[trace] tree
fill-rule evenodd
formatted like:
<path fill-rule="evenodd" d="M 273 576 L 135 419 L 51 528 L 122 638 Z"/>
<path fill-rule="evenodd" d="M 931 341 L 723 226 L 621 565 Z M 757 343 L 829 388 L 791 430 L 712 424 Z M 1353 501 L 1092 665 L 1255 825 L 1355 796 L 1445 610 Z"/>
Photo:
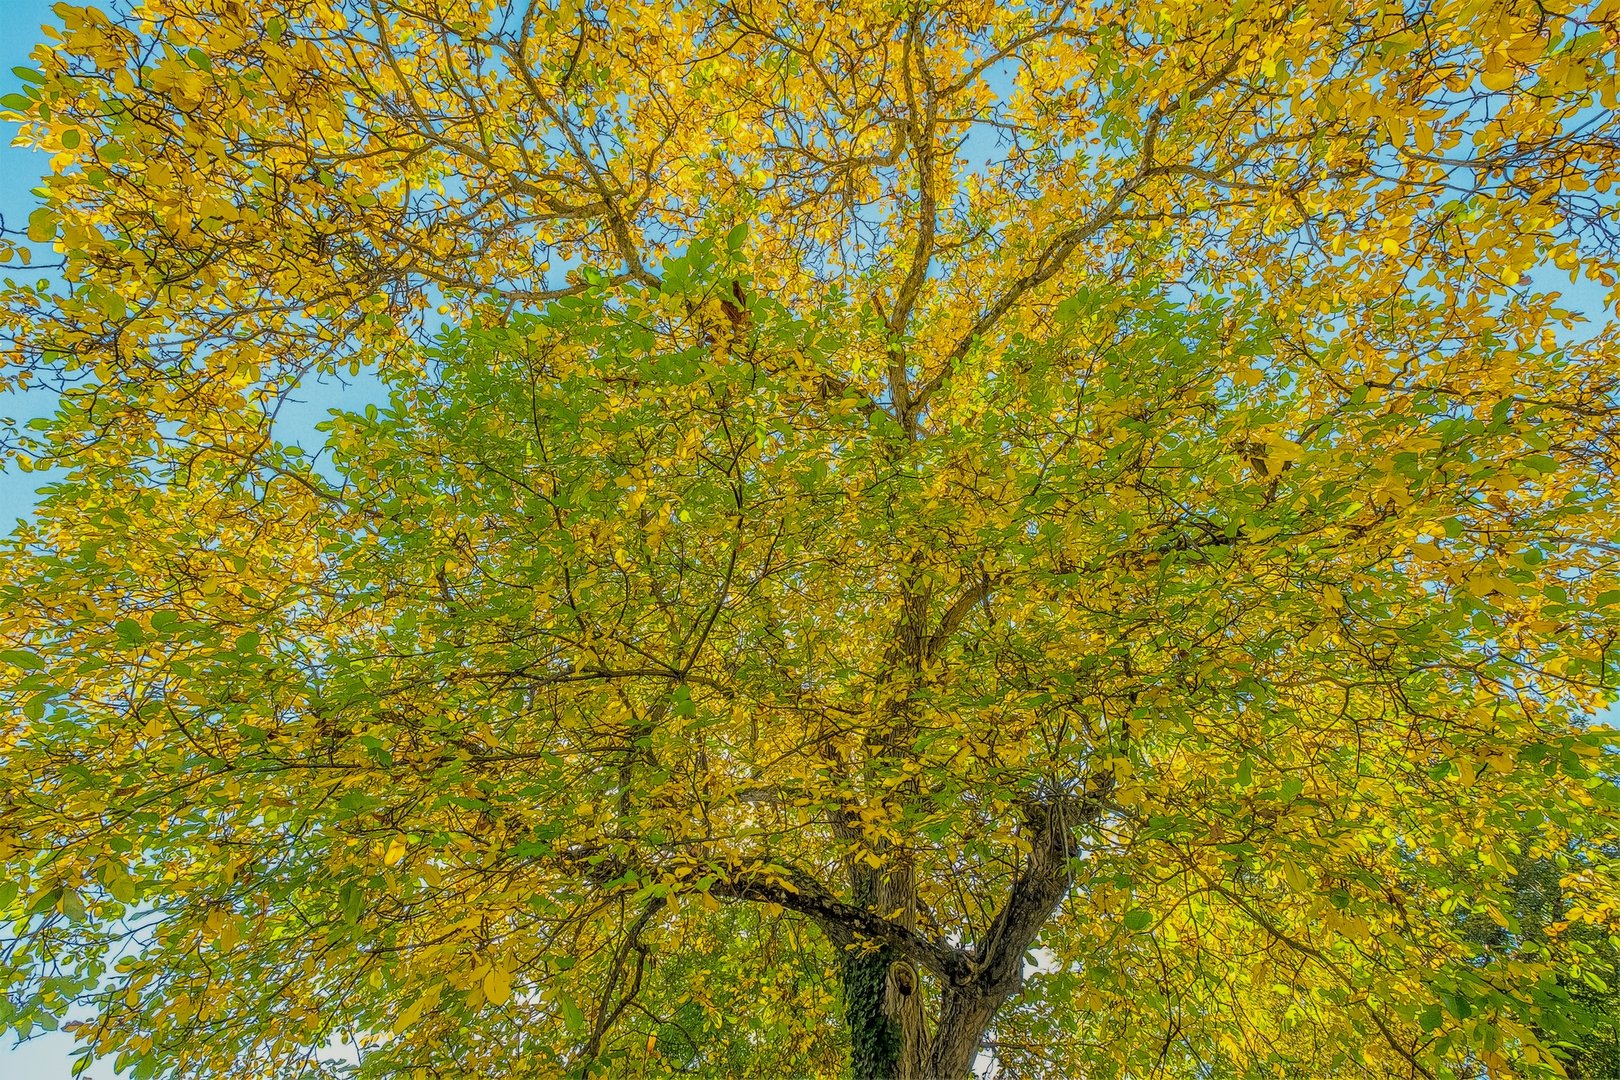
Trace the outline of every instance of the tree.
<path fill-rule="evenodd" d="M 1560 884 L 1561 873 L 1555 860 L 1544 858 L 1530 859 L 1520 856 L 1515 860 L 1512 907 L 1492 918 L 1480 912 L 1469 915 L 1471 936 L 1492 951 L 1538 951 L 1546 948 L 1550 932 L 1560 934 L 1570 946 L 1573 962 L 1557 972 L 1558 987 L 1568 995 L 1563 1009 L 1548 1016 L 1559 1028 L 1537 1035 L 1554 1044 L 1567 1075 L 1573 1078 L 1610 1076 L 1620 1072 L 1620 949 L 1612 938 L 1579 921 L 1570 926 Z M 1565 1043 L 1558 1036 L 1568 1033 L 1573 1040 Z"/>
<path fill-rule="evenodd" d="M 163 0 L 112 13 L 67 5 L 7 110 L 53 159 L 27 239 L 61 259 L 52 277 L 6 284 L 7 386 L 55 386 L 60 408 L 6 439 L 19 466 L 63 469 L 10 541 L 0 624 L 5 1021 L 23 1034 L 88 1006 L 75 1031 L 140 1076 L 965 1075 L 990 1054 L 1006 1076 L 1549 1076 L 1603 1017 L 1568 1008 L 1583 958 L 1618 932 L 1612 730 L 1593 719 L 1612 699 L 1620 611 L 1615 484 L 1620 417 L 1616 328 L 1562 308 L 1549 274 L 1615 286 L 1616 5 L 1310 0 L 1299 4 L 627 3 Z M 291 445 L 277 415 L 290 397 L 362 368 L 383 380 L 389 405 L 333 415 L 318 454 Z M 1557 876 L 1560 918 L 1514 949 L 1479 933 L 1479 917 L 1513 928 L 1528 864 Z"/>

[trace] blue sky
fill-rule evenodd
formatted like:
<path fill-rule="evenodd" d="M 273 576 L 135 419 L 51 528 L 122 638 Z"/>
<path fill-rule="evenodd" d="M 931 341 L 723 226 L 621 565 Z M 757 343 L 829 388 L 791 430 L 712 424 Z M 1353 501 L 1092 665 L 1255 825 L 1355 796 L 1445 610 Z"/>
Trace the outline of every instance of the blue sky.
<path fill-rule="evenodd" d="M 11 69 L 27 64 L 29 51 L 40 38 L 38 27 L 51 17 L 49 0 L 0 0 L 0 93 L 15 93 L 19 82 Z M 75 1045 L 71 1038 L 54 1032 L 13 1048 L 8 1037 L 0 1036 L 0 1076 L 8 1080 L 68 1080 L 71 1061 L 68 1055 Z M 31 190 L 46 167 L 45 157 L 9 145 L 12 125 L 7 125 L 0 149 L 0 216 L 9 230 L 21 228 L 31 207 Z M 14 518 L 25 515 L 34 502 L 33 489 L 42 479 L 37 475 L 12 472 L 0 473 L 0 531 L 9 526 Z M 0 396 L 0 415 L 23 419 L 49 405 L 48 396 L 32 394 Z M 105 1065 L 86 1074 L 94 1080 L 110 1080 L 118 1074 Z"/>
<path fill-rule="evenodd" d="M 326 419 L 330 408 L 359 409 L 369 402 L 384 404 L 387 396 L 378 382 L 366 372 L 343 385 L 329 380 L 299 389 L 277 414 L 275 434 L 284 441 L 299 443 L 314 452 L 322 440 L 314 425 Z M 48 167 L 48 155 L 9 145 L 16 129 L 11 124 L 0 124 L 5 130 L 0 133 L 0 217 L 9 231 L 22 230 L 34 205 L 33 190 Z M 38 29 L 44 22 L 56 22 L 50 10 L 53 0 L 0 0 L 0 95 L 16 92 L 21 85 L 12 68 L 29 64 L 28 55 L 42 37 Z M 0 468 L 0 533 L 8 532 L 18 518 L 28 517 L 37 501 L 36 488 L 50 481 L 50 474 Z M 0 416 L 22 423 L 54 408 L 54 395 L 45 389 L 0 395 Z M 25 270 L 14 263 L 0 267 L 0 274 L 22 278 L 49 276 L 49 272 Z M 31 1080 L 32 1074 L 14 1076 L 0 1067 L 0 1080 Z"/>
<path fill-rule="evenodd" d="M 308 389 L 278 415 L 277 435 L 313 448 L 319 442 L 313 425 L 325 419 L 329 408 L 355 409 L 383 397 L 375 380 L 360 378 L 349 389 L 325 383 Z M 29 65 L 28 54 L 42 38 L 38 28 L 47 21 L 55 22 L 50 10 L 53 0 L 0 0 L 0 95 L 16 92 L 21 85 L 12 68 Z M 14 127 L 6 123 L 0 135 L 0 216 L 9 230 L 22 229 L 33 206 L 32 191 L 48 167 L 47 156 L 10 145 Z M 75 1041 L 62 1033 L 49 1033 L 12 1047 L 9 1035 L 0 1035 L 0 1080 L 69 1080 Z M 49 474 L 0 469 L 0 533 L 7 532 L 18 518 L 28 517 L 37 500 L 36 487 L 49 481 Z M 44 390 L 18 394 L 0 394 L 0 416 L 22 422 L 53 409 L 54 398 Z M 107 1064 L 101 1064 L 84 1074 L 91 1080 L 113 1080 L 118 1074 Z M 20 276 L 15 262 L 0 269 L 0 273 Z"/>
<path fill-rule="evenodd" d="M 8 145 L 15 130 L 7 123 L 0 151 L 0 217 L 9 231 L 23 228 L 32 205 L 31 191 L 46 168 L 45 156 Z M 0 15 L 7 30 L 0 32 L 0 92 L 9 94 L 18 90 L 19 82 L 11 69 L 28 63 L 28 54 L 39 37 L 38 26 L 50 17 L 48 0 L 0 0 Z M 12 472 L 0 472 L 0 531 L 11 524 L 13 519 L 26 514 L 33 501 L 33 489 L 40 477 Z M 42 394 L 0 395 L 0 415 L 20 419 L 49 406 L 49 398 Z M 17 271 L 15 263 L 5 266 L 4 272 L 13 276 Z"/>
<path fill-rule="evenodd" d="M 38 27 L 51 17 L 49 0 L 0 0 L 0 93 L 14 93 L 20 81 L 11 73 L 14 67 L 27 64 L 29 51 L 40 38 Z M 68 1080 L 71 1061 L 68 1055 L 76 1044 L 66 1035 L 55 1033 L 33 1039 L 19 1047 L 11 1047 L 9 1038 L 0 1035 L 0 1076 L 7 1080 Z M 10 146 L 11 126 L 6 124 L 5 138 L 0 141 L 0 215 L 8 229 L 21 228 L 33 201 L 29 193 L 46 167 L 45 156 Z M 33 489 L 40 481 L 39 474 L 21 474 L 14 472 L 0 473 L 0 531 L 8 527 L 16 517 L 26 515 L 34 502 Z M 0 415 L 23 419 L 51 405 L 47 395 L 0 395 Z M 93 1080 L 110 1080 L 118 1074 L 104 1065 L 86 1074 Z"/>

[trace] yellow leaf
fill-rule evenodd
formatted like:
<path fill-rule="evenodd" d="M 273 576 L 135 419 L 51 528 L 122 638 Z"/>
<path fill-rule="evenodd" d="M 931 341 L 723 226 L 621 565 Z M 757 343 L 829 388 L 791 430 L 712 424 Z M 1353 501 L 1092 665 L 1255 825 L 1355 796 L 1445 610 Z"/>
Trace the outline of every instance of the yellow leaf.
<path fill-rule="evenodd" d="M 492 1004 L 499 1005 L 504 1003 L 510 995 L 512 982 L 512 976 L 498 965 L 493 965 L 484 977 L 481 984 L 485 998 Z"/>

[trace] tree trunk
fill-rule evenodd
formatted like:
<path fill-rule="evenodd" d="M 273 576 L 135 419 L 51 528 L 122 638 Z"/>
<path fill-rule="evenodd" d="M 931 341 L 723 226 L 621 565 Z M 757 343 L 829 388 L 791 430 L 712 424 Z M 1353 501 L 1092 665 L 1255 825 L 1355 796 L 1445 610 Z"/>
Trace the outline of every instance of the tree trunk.
<path fill-rule="evenodd" d="M 842 958 L 841 973 L 845 1000 L 845 1013 L 851 1045 L 850 1060 L 853 1080 L 900 1080 L 900 1067 L 903 1045 L 901 1028 L 884 1008 L 889 972 L 894 957 L 891 949 L 864 950 L 857 945 L 846 950 Z"/>
<path fill-rule="evenodd" d="M 1106 773 L 1091 780 L 1083 791 L 1066 799 L 1030 800 L 1023 805 L 1029 848 L 1004 904 L 972 950 L 911 948 L 906 935 L 915 935 L 917 901 L 910 853 L 889 847 L 887 864 L 881 872 L 853 859 L 849 863 L 854 906 L 866 916 L 895 929 L 881 949 L 862 945 L 861 934 L 878 941 L 873 931 L 846 924 L 839 937 L 845 949 L 842 969 L 854 1080 L 963 1080 L 970 1075 L 982 1041 L 999 1008 L 1022 987 L 1025 955 L 1072 882 L 1069 860 L 1074 849 L 1074 827 L 1096 821 L 1112 792 L 1113 778 Z M 914 958 L 928 965 L 940 986 L 938 1021 L 931 1036 L 924 1018 L 922 982 Z M 855 835 L 854 822 L 845 821 L 846 835 Z"/>
<path fill-rule="evenodd" d="M 851 1040 L 851 1063 L 854 1080 L 928 1080 L 930 1053 L 921 974 L 916 964 L 891 948 L 874 949 L 857 944 L 846 948 L 841 965 L 848 1028 Z M 917 908 L 913 861 L 909 852 L 874 843 L 888 858 L 882 870 L 852 859 L 848 865 L 853 903 L 906 930 L 915 932 Z M 842 832 L 854 843 L 859 835 L 857 824 L 846 821 Z"/>
<path fill-rule="evenodd" d="M 923 984 L 917 966 L 908 959 L 896 957 L 889 967 L 885 984 L 884 1012 L 900 1031 L 901 1048 L 896 1077 L 900 1080 L 929 1080 L 929 1041 L 924 1010 Z M 916 931 L 917 903 L 913 856 L 908 850 L 890 849 L 888 862 L 879 884 L 879 907 L 883 914 L 910 931 Z"/>
<path fill-rule="evenodd" d="M 985 1034 L 997 1010 L 1022 984 L 1024 954 L 1069 886 L 1075 826 L 1096 820 L 1113 787 L 1111 773 L 1087 779 L 1077 795 L 1032 796 L 1024 807 L 1030 845 L 1006 902 L 974 950 L 946 949 L 946 959 L 907 947 L 908 938 L 916 935 L 918 905 L 914 853 L 879 836 L 868 836 L 857 808 L 849 805 L 835 821 L 840 839 L 851 847 L 847 865 L 853 904 L 904 933 L 884 936 L 889 945 L 874 949 L 846 930 L 842 972 L 854 1080 L 961 1080 L 969 1076 Z M 989 576 L 957 595 L 931 634 L 927 627 L 933 589 L 908 572 L 902 591 L 903 610 L 887 660 L 894 694 L 870 740 L 871 760 L 910 755 L 916 732 L 911 689 L 942 642 L 991 588 Z M 935 1032 L 928 1031 L 919 956 L 939 980 L 941 998 Z M 889 794 L 903 803 L 918 798 L 915 777 Z M 875 857 L 868 863 L 863 846 Z"/>
<path fill-rule="evenodd" d="M 960 1080 L 969 1076 L 986 1031 L 1005 996 L 993 997 L 971 992 L 946 991 L 941 1008 L 940 1019 L 931 1042 L 931 1053 L 927 1071 L 929 1080 Z"/>
<path fill-rule="evenodd" d="M 854 1080 L 926 1080 L 928 1073 L 928 1041 L 922 1005 L 922 984 L 916 966 L 891 948 L 863 949 L 859 944 L 846 950 L 841 967 Z M 890 863 L 882 871 L 853 861 L 849 869 L 854 902 L 913 931 L 915 927 L 916 898 L 910 860 L 905 853 L 890 849 Z"/>
<path fill-rule="evenodd" d="M 938 1024 L 930 1037 L 924 1025 L 920 1000 L 915 1001 L 915 1029 L 906 1031 L 904 1011 L 899 1019 L 894 1016 L 893 995 L 900 989 L 902 997 L 921 998 L 921 989 L 914 967 L 888 949 L 845 952 L 841 968 L 851 1046 L 850 1061 L 853 1080 L 963 1080 L 969 1076 L 988 1027 L 1007 995 L 964 988 L 944 991 Z"/>

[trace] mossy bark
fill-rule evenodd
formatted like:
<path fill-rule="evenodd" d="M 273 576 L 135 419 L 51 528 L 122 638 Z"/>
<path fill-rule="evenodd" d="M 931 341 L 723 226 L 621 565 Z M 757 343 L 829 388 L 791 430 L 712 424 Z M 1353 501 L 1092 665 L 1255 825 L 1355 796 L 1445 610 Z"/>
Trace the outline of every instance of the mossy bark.
<path fill-rule="evenodd" d="M 844 952 L 841 972 L 845 1003 L 845 1015 L 851 1044 L 850 1057 L 852 1080 L 898 1080 L 903 1045 L 901 1027 L 884 1011 L 885 991 L 889 968 L 895 957 L 889 949 L 865 950 L 855 948 Z"/>

